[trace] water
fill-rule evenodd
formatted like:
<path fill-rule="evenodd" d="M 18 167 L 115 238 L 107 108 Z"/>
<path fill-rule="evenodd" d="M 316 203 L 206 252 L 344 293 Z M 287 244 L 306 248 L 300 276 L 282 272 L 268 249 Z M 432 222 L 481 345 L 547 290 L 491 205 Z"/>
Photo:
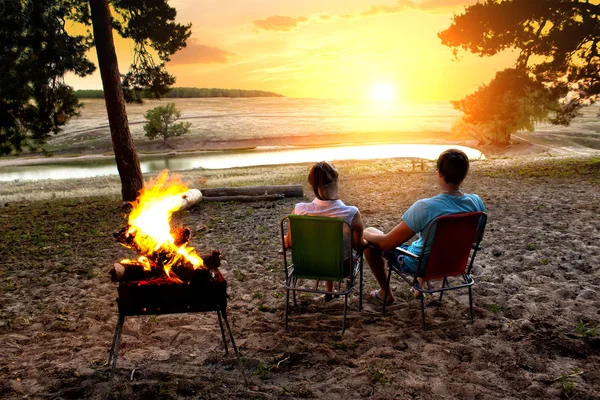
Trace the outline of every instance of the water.
<path fill-rule="evenodd" d="M 144 115 L 147 110 L 174 101 L 178 109 L 182 111 L 182 119 L 192 123 L 191 131 L 188 137 L 201 139 L 227 141 L 245 139 L 270 138 L 285 138 L 310 135 L 365 134 L 416 132 L 446 132 L 450 130 L 453 121 L 463 113 L 453 109 L 449 102 L 431 102 L 411 104 L 348 100 L 302 99 L 280 98 L 254 98 L 204 99 L 170 99 L 159 102 L 149 101 L 142 105 L 128 105 L 127 110 L 132 134 L 136 140 L 146 141 L 143 130 Z M 72 119 L 66 127 L 64 133 L 54 140 L 60 141 L 69 139 L 74 142 L 90 140 L 90 136 L 103 134 L 108 137 L 109 133 L 105 106 L 103 100 L 86 101 L 81 118 Z"/>
<path fill-rule="evenodd" d="M 446 148 L 458 146 L 375 144 L 391 141 L 404 141 L 416 142 L 420 136 L 432 138 L 431 132 L 450 132 L 453 122 L 463 114 L 454 109 L 449 102 L 431 102 L 411 104 L 313 99 L 268 98 L 246 99 L 214 99 L 170 99 L 159 102 L 149 101 L 142 105 L 129 105 L 127 109 L 132 135 L 137 144 L 147 142 L 143 132 L 144 113 L 149 109 L 168 102 L 175 102 L 185 120 L 192 123 L 191 132 L 182 138 L 194 144 L 216 141 L 227 143 L 243 140 L 263 140 L 284 145 L 292 143 L 318 142 L 318 138 L 327 135 L 330 139 L 340 135 L 340 143 L 351 137 L 353 141 L 376 143 L 369 146 L 348 146 L 320 148 L 260 148 L 251 151 L 209 152 L 191 155 L 154 157 L 141 162 L 142 172 L 155 172 L 163 169 L 182 170 L 197 168 L 224 168 L 331 160 L 406 157 L 433 159 Z M 111 148 L 106 112 L 103 100 L 86 101 L 80 118 L 72 119 L 61 133 L 48 142 L 50 149 L 70 149 L 74 152 L 85 150 Z M 105 160 L 84 162 L 75 160 L 59 164 L 50 160 L 47 164 L 0 167 L 0 181 L 46 179 L 66 179 L 118 174 L 112 157 Z M 584 114 L 568 127 L 557 127 L 545 124 L 539 124 L 535 132 L 555 135 L 567 135 L 578 134 L 597 137 L 600 131 L 598 106 L 584 108 Z M 477 150 L 465 149 L 470 158 L 481 158 L 481 153 Z"/>
<path fill-rule="evenodd" d="M 437 158 L 440 153 L 448 148 L 455 147 L 462 149 L 471 159 L 478 159 L 484 156 L 477 150 L 461 146 L 438 145 L 396 144 L 372 145 L 314 148 L 296 148 L 288 149 L 276 148 L 251 150 L 231 152 L 209 152 L 187 156 L 165 156 L 141 161 L 140 165 L 143 173 L 156 172 L 166 169 L 173 171 L 201 168 L 208 169 L 215 169 L 264 165 L 275 165 L 308 162 L 345 160 L 356 159 L 370 159 L 404 157 L 418 157 L 432 160 Z M 119 174 L 113 159 L 101 161 L 55 163 L 36 165 L 28 165 L 0 168 L 0 181 L 52 179 L 84 178 L 98 176 Z"/>

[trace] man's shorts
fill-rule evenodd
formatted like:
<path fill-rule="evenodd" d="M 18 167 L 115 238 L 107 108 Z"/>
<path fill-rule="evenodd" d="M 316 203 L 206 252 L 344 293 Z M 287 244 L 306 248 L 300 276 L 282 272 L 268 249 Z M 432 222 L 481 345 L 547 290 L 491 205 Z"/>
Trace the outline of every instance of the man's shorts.
<path fill-rule="evenodd" d="M 415 270 L 411 268 L 405 263 L 404 258 L 406 256 L 395 248 L 394 249 L 382 252 L 383 257 L 396 268 L 401 270 L 407 273 L 414 274 Z M 398 247 L 400 247 L 405 250 L 407 250 L 409 246 L 405 243 Z"/>

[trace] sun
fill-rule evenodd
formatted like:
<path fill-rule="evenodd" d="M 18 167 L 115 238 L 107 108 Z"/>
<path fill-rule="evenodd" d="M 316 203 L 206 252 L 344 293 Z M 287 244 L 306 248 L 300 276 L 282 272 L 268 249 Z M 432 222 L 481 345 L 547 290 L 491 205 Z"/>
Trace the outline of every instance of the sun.
<path fill-rule="evenodd" d="M 370 94 L 370 99 L 376 101 L 386 102 L 393 101 L 396 97 L 396 91 L 394 86 L 390 84 L 386 83 L 377 83 L 372 86 Z"/>

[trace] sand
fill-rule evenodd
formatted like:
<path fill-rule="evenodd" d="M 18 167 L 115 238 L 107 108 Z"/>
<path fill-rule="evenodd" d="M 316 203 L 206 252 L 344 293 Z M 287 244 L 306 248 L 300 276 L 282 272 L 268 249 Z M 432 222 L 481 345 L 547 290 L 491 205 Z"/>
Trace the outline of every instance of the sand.
<path fill-rule="evenodd" d="M 411 298 L 406 284 L 396 280 L 392 286 L 397 299 L 383 316 L 380 306 L 367 299 L 376 282 L 365 265 L 364 310 L 358 312 L 358 292 L 351 295 L 347 331 L 341 336 L 342 301 L 324 302 L 319 296 L 301 295 L 299 308 L 292 310 L 289 332 L 283 326 L 284 292 L 278 223 L 298 199 L 243 204 L 204 202 L 179 216 L 179 222 L 193 229 L 193 245 L 201 252 L 217 247 L 223 255 L 221 270 L 228 282 L 229 315 L 233 333 L 243 357 L 244 371 L 238 370 L 233 355 L 225 356 L 215 313 L 130 317 L 125 322 L 112 397 L 129 399 L 182 398 L 221 399 L 321 398 L 344 399 L 471 398 L 486 399 L 561 398 L 600 399 L 600 220 L 600 174 L 597 158 L 575 163 L 553 159 L 529 162 L 523 159 L 495 160 L 474 163 L 464 189 L 480 194 L 489 210 L 489 223 L 474 270 L 475 322 L 469 323 L 467 292 L 448 293 L 441 303 L 434 298 L 426 300 L 428 329 L 421 330 L 419 302 Z M 49 203 L 10 202 L 0 220 L 7 247 L 0 251 L 0 343 L 0 397 L 7 399 L 29 398 L 102 399 L 109 395 L 108 367 L 104 365 L 117 318 L 115 284 L 111 283 L 107 272 L 114 261 L 133 254 L 112 241 L 109 233 L 123 227 L 117 198 L 75 200 L 68 204 L 71 216 L 59 216 Z M 411 172 L 407 163 L 393 160 L 382 162 L 347 162 L 340 165 L 343 201 L 360 208 L 366 225 L 390 230 L 413 200 L 437 194 L 434 171 Z M 19 240 L 30 242 L 35 234 L 44 235 L 67 221 L 80 226 L 79 234 L 49 235 L 45 246 L 61 247 L 68 240 L 70 252 L 39 249 L 35 254 L 19 254 Z M 10 225 L 13 217 L 35 214 L 35 219 L 22 227 Z M 98 242 L 90 243 L 84 235 L 100 235 Z M 305 196 L 312 197 L 305 183 Z M 246 387 L 241 373 L 250 381 Z"/>

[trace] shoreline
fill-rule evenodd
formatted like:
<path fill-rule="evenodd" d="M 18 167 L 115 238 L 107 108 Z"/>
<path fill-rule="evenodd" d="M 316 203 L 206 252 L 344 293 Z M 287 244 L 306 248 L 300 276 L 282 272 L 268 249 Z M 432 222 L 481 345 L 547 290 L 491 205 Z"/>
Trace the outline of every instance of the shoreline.
<path fill-rule="evenodd" d="M 427 139 L 420 141 L 416 139 L 406 140 L 366 141 L 344 140 L 339 137 L 334 140 L 329 139 L 308 142 L 306 137 L 298 137 L 291 140 L 282 141 L 275 139 L 245 139 L 234 141 L 214 141 L 198 143 L 196 140 L 185 148 L 190 150 L 183 150 L 183 146 L 179 146 L 169 149 L 150 149 L 146 146 L 140 146 L 137 150 L 139 160 L 160 156 L 193 156 L 207 153 L 228 152 L 237 152 L 249 150 L 264 150 L 309 149 L 344 147 L 376 145 L 412 145 L 416 144 L 431 145 L 440 145 L 449 144 L 470 147 L 484 153 L 481 149 L 474 145 L 475 141 L 463 140 L 454 141 L 443 138 L 436 140 Z M 48 155 L 38 154 L 25 154 L 0 157 L 0 168 L 28 165 L 38 165 L 73 162 L 106 160 L 113 158 L 115 154 L 104 152 L 96 153 L 80 153 Z"/>
<path fill-rule="evenodd" d="M 381 140 L 373 141 L 364 140 L 364 135 L 353 134 L 329 135 L 308 135 L 283 138 L 260 138 L 223 141 L 207 141 L 194 138 L 172 138 L 173 148 L 169 149 L 160 148 L 154 143 L 142 142 L 137 144 L 137 152 L 140 160 L 166 156 L 191 156 L 222 152 L 237 152 L 249 150 L 257 150 L 310 149 L 375 145 L 412 145 L 416 144 L 431 145 L 452 145 L 469 147 L 479 151 L 488 159 L 522 157 L 589 156 L 600 154 L 600 150 L 590 147 L 575 145 L 564 136 L 553 143 L 548 143 L 542 135 L 537 136 L 533 133 L 520 133 L 513 135 L 513 144 L 503 147 L 479 146 L 476 140 L 466 137 L 459 137 L 448 132 L 416 132 L 414 133 L 402 133 L 403 140 L 394 139 L 398 134 L 391 133 L 381 136 Z M 114 159 L 113 149 L 105 151 L 69 153 L 65 150 L 58 151 L 48 156 L 41 153 L 0 156 L 0 168 L 33 165 L 40 165 L 75 162 L 98 161 Z"/>

